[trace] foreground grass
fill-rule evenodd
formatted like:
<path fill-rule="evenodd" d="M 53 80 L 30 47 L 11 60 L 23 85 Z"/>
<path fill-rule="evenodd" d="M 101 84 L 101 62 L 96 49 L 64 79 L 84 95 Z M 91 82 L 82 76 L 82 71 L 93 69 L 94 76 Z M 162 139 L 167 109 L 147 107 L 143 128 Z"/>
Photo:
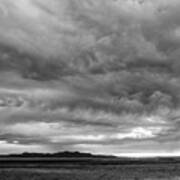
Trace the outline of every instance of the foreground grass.
<path fill-rule="evenodd" d="M 124 166 L 120 165 L 98 166 L 94 166 L 72 167 L 67 167 L 56 169 L 50 168 L 52 169 L 32 169 L 28 168 L 22 169 L 1 169 L 0 172 L 0 180 L 180 180 L 180 164 L 165 164 L 163 165 L 128 165 Z"/>

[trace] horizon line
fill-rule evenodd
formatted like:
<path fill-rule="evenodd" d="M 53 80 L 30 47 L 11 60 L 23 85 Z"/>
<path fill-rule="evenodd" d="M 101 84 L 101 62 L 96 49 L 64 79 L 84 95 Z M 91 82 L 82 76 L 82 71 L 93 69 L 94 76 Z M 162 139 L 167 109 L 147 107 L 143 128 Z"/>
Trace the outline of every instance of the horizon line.
<path fill-rule="evenodd" d="M 40 154 L 44 155 L 46 154 L 53 155 L 59 153 L 70 153 L 74 154 L 72 153 L 88 154 L 94 156 L 113 156 L 117 158 L 159 158 L 157 157 L 161 158 L 176 157 L 180 157 L 180 152 L 174 153 L 176 152 L 170 153 L 116 153 L 112 154 L 96 153 L 89 152 L 73 151 L 58 151 L 56 152 L 27 152 L 17 153 L 13 152 L 15 153 L 10 153 L 6 154 L 4 153 L 0 154 L 0 156 L 5 156 L 18 155 L 22 155 L 26 153 L 29 154 Z"/>

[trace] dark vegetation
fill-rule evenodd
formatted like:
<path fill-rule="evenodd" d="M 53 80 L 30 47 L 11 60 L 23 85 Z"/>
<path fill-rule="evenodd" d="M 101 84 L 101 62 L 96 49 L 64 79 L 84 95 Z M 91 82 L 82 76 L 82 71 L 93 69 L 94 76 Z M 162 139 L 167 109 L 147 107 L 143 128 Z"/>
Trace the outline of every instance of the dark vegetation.
<path fill-rule="evenodd" d="M 4 155 L 0 155 L 0 157 L 7 157 L 5 158 L 12 157 L 48 157 L 46 158 L 57 157 L 70 158 L 74 157 L 75 158 L 79 158 L 84 157 L 89 158 L 87 157 L 92 158 L 114 158 L 117 156 L 112 156 L 98 155 L 94 155 L 90 153 L 73 152 L 66 151 L 62 152 L 52 153 L 31 153 L 25 152 L 21 154 L 16 154 Z"/>
<path fill-rule="evenodd" d="M 129 158 L 112 156 L 98 155 L 94 155 L 89 153 L 71 152 L 67 152 L 69 151 L 65 152 L 60 152 L 51 154 L 49 153 L 45 154 L 41 153 L 28 153 L 18 154 L 4 155 L 0 155 L 0 167 L 22 167 L 20 166 L 26 167 L 26 165 L 34 167 L 56 167 L 60 167 L 66 165 L 97 165 L 137 165 L 164 164 L 180 164 L 180 157 L 170 157 L 162 158 L 164 157 L 144 158 Z"/>
<path fill-rule="evenodd" d="M 123 158 L 112 156 L 94 155 L 86 153 L 72 152 L 59 152 L 61 153 L 49 154 L 29 153 L 25 153 L 18 155 L 0 155 L 0 180 L 180 180 L 180 157 L 159 158 L 161 157 L 151 158 L 145 158 L 141 159 L 135 158 Z"/>

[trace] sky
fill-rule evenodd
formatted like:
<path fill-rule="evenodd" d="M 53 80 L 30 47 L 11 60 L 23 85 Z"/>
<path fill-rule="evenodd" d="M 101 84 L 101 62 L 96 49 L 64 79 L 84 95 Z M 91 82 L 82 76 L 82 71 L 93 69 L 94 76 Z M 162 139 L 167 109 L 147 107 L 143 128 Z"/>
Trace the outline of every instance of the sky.
<path fill-rule="evenodd" d="M 180 19 L 180 0 L 66 0 L 0 0 L 0 154 L 30 152 L 43 152 L 72 151 L 90 152 L 97 154 L 112 154 L 122 156 L 180 156 Z"/>

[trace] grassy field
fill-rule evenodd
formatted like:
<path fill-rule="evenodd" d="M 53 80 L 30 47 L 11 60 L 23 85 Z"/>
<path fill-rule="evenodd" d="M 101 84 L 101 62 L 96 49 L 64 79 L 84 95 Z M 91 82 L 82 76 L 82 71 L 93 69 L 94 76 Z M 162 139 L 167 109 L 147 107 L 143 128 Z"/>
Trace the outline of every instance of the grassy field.
<path fill-rule="evenodd" d="M 144 164 L 138 165 L 93 165 L 67 166 L 59 168 L 22 168 L 0 168 L 0 180 L 180 180 L 180 164 L 171 164 L 148 164 L 142 165 Z"/>

